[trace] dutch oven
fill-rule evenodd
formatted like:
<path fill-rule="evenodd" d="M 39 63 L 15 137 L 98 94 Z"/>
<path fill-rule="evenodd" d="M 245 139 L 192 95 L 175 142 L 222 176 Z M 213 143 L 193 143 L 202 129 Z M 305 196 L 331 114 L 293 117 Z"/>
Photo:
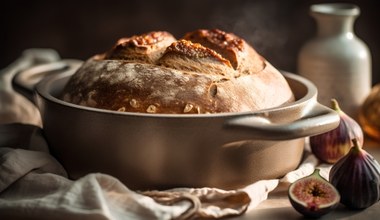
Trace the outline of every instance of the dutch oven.
<path fill-rule="evenodd" d="M 230 189 L 246 185 L 261 179 L 278 178 L 297 167 L 302 159 L 306 137 L 329 131 L 339 125 L 339 118 L 335 111 L 317 103 L 317 88 L 308 80 L 298 75 L 282 71 L 295 96 L 295 101 L 278 107 L 251 112 L 203 114 L 157 114 L 120 112 L 81 106 L 66 102 L 60 99 L 63 88 L 71 76 L 80 65 L 79 61 L 62 60 L 58 62 L 38 66 L 20 73 L 16 78 L 15 82 L 35 92 L 35 100 L 42 116 L 43 130 L 52 154 L 60 161 L 73 180 L 92 172 L 101 172 L 115 176 L 132 189 L 163 189 L 173 187 L 214 187 Z M 42 78 L 34 89 L 29 83 L 29 79 Z M 52 71 L 59 74 L 48 75 Z"/>

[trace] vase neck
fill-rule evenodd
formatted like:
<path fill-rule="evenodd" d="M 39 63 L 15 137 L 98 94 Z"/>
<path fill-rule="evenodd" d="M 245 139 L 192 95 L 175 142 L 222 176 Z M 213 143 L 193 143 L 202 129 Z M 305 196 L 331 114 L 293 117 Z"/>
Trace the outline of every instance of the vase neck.
<path fill-rule="evenodd" d="M 342 34 L 353 33 L 353 29 L 355 18 L 353 17 L 346 17 L 338 16 L 340 17 L 328 16 L 322 16 L 324 17 L 319 17 L 316 19 L 318 28 L 317 35 L 321 37 L 325 37 L 329 36 L 338 35 Z"/>
<path fill-rule="evenodd" d="M 360 13 L 359 9 L 356 5 L 339 3 L 332 3 L 328 4 L 322 4 L 312 5 L 310 9 L 310 15 L 316 20 L 318 29 L 317 35 L 321 37 L 326 37 L 336 35 L 347 34 L 347 33 L 352 35 L 355 20 Z"/>

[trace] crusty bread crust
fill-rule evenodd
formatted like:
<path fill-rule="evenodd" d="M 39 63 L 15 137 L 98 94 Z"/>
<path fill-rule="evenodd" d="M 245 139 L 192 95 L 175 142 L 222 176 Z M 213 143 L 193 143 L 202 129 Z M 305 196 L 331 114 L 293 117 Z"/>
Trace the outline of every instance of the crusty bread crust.
<path fill-rule="evenodd" d="M 158 64 L 171 68 L 180 70 L 196 72 L 206 74 L 214 74 L 226 76 L 228 78 L 234 77 L 234 71 L 229 61 L 224 58 L 219 54 L 214 51 L 199 44 L 195 44 L 189 41 L 185 40 L 180 40 L 175 42 L 168 47 L 162 57 L 158 60 Z"/>
<path fill-rule="evenodd" d="M 251 60 L 248 49 L 249 45 L 245 43 L 233 49 L 243 45 L 242 50 L 235 57 L 235 69 L 231 63 L 231 57 L 224 57 L 218 52 L 203 45 L 182 39 L 171 43 L 170 45 L 161 47 L 153 44 L 158 43 L 162 45 L 162 41 L 150 41 L 138 43 L 138 47 L 144 47 L 149 44 L 146 55 L 153 53 L 154 48 L 160 48 L 160 56 L 153 59 L 133 59 L 145 53 L 136 54 L 135 46 L 124 46 L 126 52 L 120 53 L 120 48 L 115 47 L 104 55 L 97 55 L 86 61 L 82 66 L 70 79 L 63 92 L 63 100 L 75 104 L 98 108 L 127 112 L 161 113 L 176 114 L 192 114 L 251 111 L 274 107 L 293 101 L 294 96 L 283 75 L 268 62 L 260 56 L 260 63 L 256 59 L 255 66 L 262 70 L 253 69 L 249 67 Z M 238 38 L 234 35 L 235 42 L 240 42 Z"/>
<path fill-rule="evenodd" d="M 264 69 L 265 65 L 264 60 L 255 50 L 242 39 L 231 33 L 227 33 L 223 31 L 217 29 L 209 30 L 200 29 L 192 32 L 187 33 L 183 38 L 188 40 L 194 43 L 198 43 L 215 51 L 228 60 L 229 60 L 235 70 L 237 75 L 250 74 L 256 73 Z"/>
<path fill-rule="evenodd" d="M 177 40 L 169 33 L 164 31 L 158 31 L 156 32 L 150 32 L 145 34 L 139 35 L 135 35 L 131 37 L 123 38 L 119 39 L 112 49 L 106 53 L 104 59 L 110 59 L 117 60 L 117 59 L 129 61 L 129 62 L 156 63 L 168 46 Z"/>

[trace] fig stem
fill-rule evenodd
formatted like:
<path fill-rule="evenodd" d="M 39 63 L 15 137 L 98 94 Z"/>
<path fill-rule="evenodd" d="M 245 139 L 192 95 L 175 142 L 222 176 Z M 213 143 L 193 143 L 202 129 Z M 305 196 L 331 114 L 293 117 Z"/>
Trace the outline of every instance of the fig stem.
<path fill-rule="evenodd" d="M 319 168 L 316 168 L 313 173 L 314 174 L 319 174 L 320 170 Z"/>
<path fill-rule="evenodd" d="M 337 100 L 335 99 L 331 99 L 331 105 L 333 110 L 337 111 L 341 111 L 341 109 Z"/>
<path fill-rule="evenodd" d="M 325 179 L 322 177 L 321 177 L 320 173 L 320 169 L 319 168 L 315 168 L 315 169 L 311 175 L 316 177 L 319 178 Z"/>
<path fill-rule="evenodd" d="M 351 140 L 353 144 L 352 148 L 354 148 L 352 149 L 356 151 L 354 152 L 360 152 L 362 147 L 360 145 L 357 139 L 358 138 L 354 138 Z"/>

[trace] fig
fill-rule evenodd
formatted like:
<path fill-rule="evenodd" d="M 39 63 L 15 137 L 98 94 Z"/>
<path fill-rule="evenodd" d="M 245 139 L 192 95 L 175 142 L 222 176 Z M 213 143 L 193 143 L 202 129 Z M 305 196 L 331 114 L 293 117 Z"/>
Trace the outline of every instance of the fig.
<path fill-rule="evenodd" d="M 341 203 L 352 209 L 363 209 L 368 207 L 380 200 L 380 165 L 369 153 L 364 150 L 356 139 L 352 139 L 353 146 L 347 155 L 346 155 L 333 165 L 330 171 L 329 178 L 330 183 L 334 185 L 341 195 Z"/>
<path fill-rule="evenodd" d="M 304 177 L 298 180 L 291 184 L 288 190 L 288 196 L 292 206 L 300 213 L 307 217 L 311 217 L 315 218 L 326 214 L 333 210 L 338 206 L 340 199 L 340 195 L 336 188 L 325 179 L 319 174 L 320 169 L 315 169 L 311 175 Z"/>
<path fill-rule="evenodd" d="M 356 138 L 362 146 L 364 139 L 363 131 L 360 126 L 354 119 L 349 116 L 343 111 L 340 108 L 337 100 L 333 99 L 331 101 L 332 109 L 338 113 L 340 117 L 340 122 L 337 128 L 324 133 L 313 136 L 310 137 L 310 145 L 312 153 L 320 160 L 326 163 L 333 164 L 337 162 L 342 157 L 347 154 L 351 147 L 351 139 Z"/>

